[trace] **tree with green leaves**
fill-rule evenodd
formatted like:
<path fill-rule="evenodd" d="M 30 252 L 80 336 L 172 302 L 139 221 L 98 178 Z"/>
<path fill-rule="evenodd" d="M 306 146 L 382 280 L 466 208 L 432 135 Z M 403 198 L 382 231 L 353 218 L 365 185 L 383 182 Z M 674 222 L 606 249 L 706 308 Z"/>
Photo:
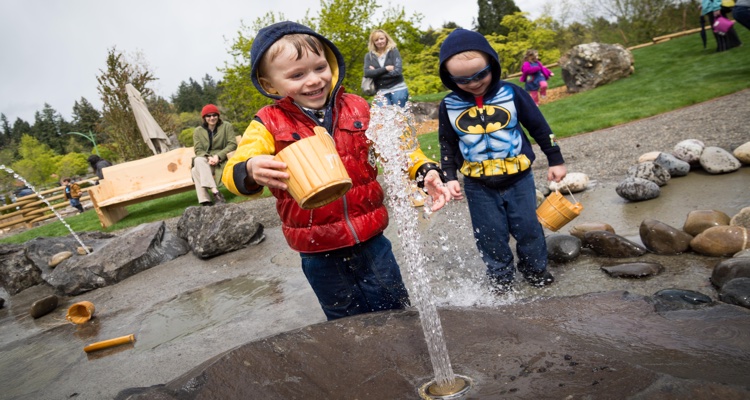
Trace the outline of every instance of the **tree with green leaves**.
<path fill-rule="evenodd" d="M 418 14 L 406 16 L 403 7 L 395 7 L 382 10 L 375 0 L 320 0 L 320 10 L 315 18 L 306 18 L 300 22 L 328 38 L 336 45 L 344 58 L 346 73 L 343 84 L 348 92 L 361 93 L 360 85 L 370 32 L 377 28 L 385 29 L 397 43 L 406 67 L 414 54 L 420 52 L 423 47 L 420 42 L 422 35 L 417 27 L 422 17 Z M 222 91 L 219 97 L 221 105 L 227 117 L 239 131 L 244 131 L 258 109 L 272 102 L 256 90 L 249 77 L 251 68 L 250 61 L 250 50 L 255 35 L 261 28 L 286 19 L 280 14 L 268 13 L 260 17 L 250 26 L 243 25 L 231 47 L 233 62 L 223 69 L 224 77 L 219 87 Z"/>
<path fill-rule="evenodd" d="M 58 153 L 64 152 L 63 144 L 64 140 L 62 131 L 70 126 L 57 111 L 52 108 L 49 104 L 45 103 L 42 111 L 35 112 L 35 121 L 30 133 L 41 142 L 45 144 Z"/>
<path fill-rule="evenodd" d="M 478 15 L 476 21 L 476 30 L 484 35 L 507 35 L 510 28 L 503 25 L 502 21 L 504 17 L 521 11 L 516 5 L 513 0 L 478 0 Z"/>
<path fill-rule="evenodd" d="M 11 132 L 11 127 L 8 119 L 5 114 L 0 114 L 0 147 L 4 148 L 10 145 L 12 141 Z"/>
<path fill-rule="evenodd" d="M 519 72 L 523 63 L 523 57 L 527 50 L 534 49 L 539 52 L 539 59 L 545 64 L 556 63 L 560 56 L 560 51 L 554 47 L 556 33 L 544 27 L 551 23 L 551 17 L 545 17 L 532 21 L 526 18 L 526 13 L 518 12 L 503 18 L 502 22 L 509 30 L 507 35 L 488 35 L 487 39 L 497 52 L 500 59 L 501 66 L 504 76 Z"/>
<path fill-rule="evenodd" d="M 12 164 L 12 169 L 18 173 L 35 186 L 39 186 L 56 182 L 57 178 L 56 174 L 61 156 L 57 154 L 47 145 L 31 135 L 23 135 L 20 142 L 19 149 L 19 153 L 22 158 Z"/>
<path fill-rule="evenodd" d="M 89 165 L 87 161 L 88 155 L 86 154 L 75 152 L 71 152 L 61 157 L 58 161 L 57 174 L 59 178 L 88 175 L 89 170 Z"/>
<path fill-rule="evenodd" d="M 147 104 L 153 95 L 153 90 L 146 85 L 157 80 L 145 65 L 127 61 L 122 53 L 118 52 L 114 47 L 108 50 L 106 67 L 97 78 L 98 86 L 97 88 L 102 100 L 103 106 L 102 114 L 104 131 L 112 141 L 117 144 L 116 149 L 121 160 L 133 160 L 153 155 L 143 139 L 138 127 L 124 86 L 129 83 L 140 92 Z M 171 116 L 162 106 L 155 109 L 149 109 L 150 113 L 161 127 L 167 132 L 166 126 L 172 126 Z"/>
<path fill-rule="evenodd" d="M 98 132 L 99 126 L 102 120 L 101 114 L 85 97 L 81 97 L 80 101 L 75 101 L 72 112 L 72 122 L 71 127 L 72 131 L 87 134 L 90 132 L 94 133 Z M 63 132 L 66 134 L 69 132 Z"/>

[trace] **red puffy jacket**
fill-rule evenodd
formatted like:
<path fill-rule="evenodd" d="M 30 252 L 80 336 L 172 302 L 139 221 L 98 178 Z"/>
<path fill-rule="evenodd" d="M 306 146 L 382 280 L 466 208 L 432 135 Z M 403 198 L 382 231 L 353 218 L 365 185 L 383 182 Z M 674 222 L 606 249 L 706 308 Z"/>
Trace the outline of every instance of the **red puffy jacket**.
<path fill-rule="evenodd" d="M 388 215 L 384 203 L 383 189 L 376 179 L 378 171 L 371 145 L 365 135 L 369 122 L 369 105 L 361 97 L 338 91 L 333 109 L 334 130 L 333 135 L 337 150 L 352 181 L 353 186 L 344 197 L 319 208 L 308 210 L 301 208 L 286 190 L 270 189 L 277 200 L 277 210 L 282 222 L 282 230 L 291 248 L 300 252 L 322 252 L 351 246 L 367 240 L 384 231 L 388 224 Z M 225 182 L 230 190 L 238 193 L 236 185 L 244 184 L 233 179 L 226 179 L 235 164 L 241 160 L 246 160 L 257 154 L 265 153 L 270 144 L 265 141 L 264 136 L 273 139 L 273 153 L 277 153 L 297 140 L 314 135 L 313 128 L 319 125 L 302 111 L 288 97 L 260 110 L 245 135 L 253 137 L 254 141 L 242 140 L 241 145 L 225 170 Z"/>

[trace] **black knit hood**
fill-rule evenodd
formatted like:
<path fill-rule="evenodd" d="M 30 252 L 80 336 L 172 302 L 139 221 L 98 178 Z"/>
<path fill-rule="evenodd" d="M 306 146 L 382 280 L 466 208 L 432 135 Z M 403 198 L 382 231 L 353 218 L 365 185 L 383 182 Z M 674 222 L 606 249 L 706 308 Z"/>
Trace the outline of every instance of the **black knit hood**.
<path fill-rule="evenodd" d="M 494 87 L 500 79 L 501 73 L 501 68 L 497 53 L 490 45 L 484 36 L 477 32 L 459 28 L 450 33 L 441 46 L 439 55 L 440 67 L 439 73 L 442 82 L 446 87 L 452 91 L 463 94 L 468 93 L 459 88 L 457 84 L 452 81 L 445 67 L 445 62 L 451 57 L 459 53 L 472 50 L 483 52 L 489 56 L 492 73 L 492 79 L 490 87 Z"/>

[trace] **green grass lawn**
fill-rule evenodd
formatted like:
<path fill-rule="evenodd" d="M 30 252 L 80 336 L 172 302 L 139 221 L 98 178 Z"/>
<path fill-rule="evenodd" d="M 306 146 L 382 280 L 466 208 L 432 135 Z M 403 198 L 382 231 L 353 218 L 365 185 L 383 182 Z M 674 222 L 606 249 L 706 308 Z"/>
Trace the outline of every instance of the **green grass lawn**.
<path fill-rule="evenodd" d="M 633 50 L 635 73 L 629 77 L 589 91 L 572 95 L 540 107 L 556 135 L 560 138 L 593 131 L 652 116 L 736 92 L 750 87 L 750 32 L 739 25 L 737 30 L 744 45 L 726 52 L 716 53 L 714 40 L 709 32 L 707 49 L 703 48 L 699 34 L 692 34 L 663 43 Z M 198 204 L 194 191 L 133 205 L 127 207 L 129 215 L 105 231 L 113 231 L 146 223 L 182 215 L 184 208 Z M 36 237 L 65 236 L 70 232 L 58 221 L 2 239 L 0 243 L 22 243 Z M 92 209 L 82 214 L 65 219 L 75 232 L 101 230 L 97 216 Z M 418 137 L 426 156 L 439 160 L 439 146 L 436 131 Z M 448 92 L 426 95 L 414 96 L 412 101 L 440 101 Z M 550 88 L 563 86 L 560 68 L 554 68 L 555 75 L 550 81 Z M 247 201 L 245 197 L 235 197 L 224 189 L 222 191 L 229 202 Z M 519 84 L 518 78 L 510 78 L 511 82 Z M 266 189 L 264 196 L 271 195 Z"/>

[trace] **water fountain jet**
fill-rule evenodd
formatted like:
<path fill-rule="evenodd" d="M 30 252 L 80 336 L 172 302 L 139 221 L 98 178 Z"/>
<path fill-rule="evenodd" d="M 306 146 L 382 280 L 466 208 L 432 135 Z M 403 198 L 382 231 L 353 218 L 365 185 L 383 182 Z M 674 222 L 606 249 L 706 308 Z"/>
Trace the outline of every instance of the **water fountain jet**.
<path fill-rule="evenodd" d="M 471 380 L 465 377 L 457 379 L 452 369 L 438 313 L 429 288 L 429 279 L 424 268 L 425 258 L 422 251 L 418 225 L 420 218 L 414 204 L 412 184 L 404 172 L 411 161 L 408 154 L 419 146 L 414 128 L 413 117 L 409 110 L 410 103 L 405 108 L 387 105 L 372 107 L 370 125 L 366 133 L 367 137 L 372 140 L 382 163 L 384 179 L 392 211 L 398 226 L 398 232 L 404 252 L 407 268 L 414 283 L 414 289 L 412 293 L 416 303 L 436 379 L 425 384 L 420 391 L 424 398 L 446 399 L 461 395 L 469 390 Z M 424 217 L 429 219 L 431 203 L 428 199 L 425 203 Z"/>
<path fill-rule="evenodd" d="M 0 169 L 5 171 L 11 175 L 16 179 L 21 180 L 27 187 L 31 189 L 40 200 L 46 204 L 49 209 L 53 212 L 62 224 L 66 227 L 81 246 L 83 248 L 87 255 L 92 253 L 91 252 L 88 247 L 84 244 L 80 238 L 73 230 L 70 226 L 64 219 L 41 194 L 36 190 L 34 186 L 30 184 L 27 180 L 10 168 L 0 163 Z"/>

